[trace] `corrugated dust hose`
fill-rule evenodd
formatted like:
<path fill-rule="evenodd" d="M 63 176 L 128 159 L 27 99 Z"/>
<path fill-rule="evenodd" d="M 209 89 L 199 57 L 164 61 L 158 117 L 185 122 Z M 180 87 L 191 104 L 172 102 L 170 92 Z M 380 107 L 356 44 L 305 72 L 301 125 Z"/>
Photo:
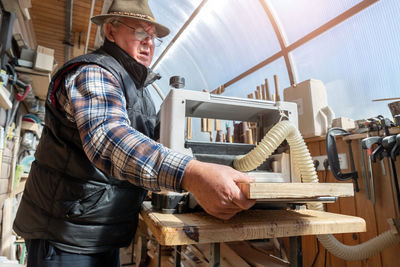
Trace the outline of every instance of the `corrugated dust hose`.
<path fill-rule="evenodd" d="M 313 162 L 307 147 L 298 129 L 290 121 L 281 121 L 272 128 L 255 148 L 247 154 L 243 156 L 239 156 L 234 162 L 234 168 L 245 172 L 253 170 L 263 163 L 285 139 L 288 141 L 295 166 L 299 169 L 301 176 L 303 182 L 314 183 L 318 183 L 318 178 L 314 167 Z M 394 234 L 389 230 L 376 237 L 361 244 L 353 246 L 346 245 L 340 242 L 332 235 L 321 235 L 317 236 L 321 244 L 332 254 L 344 260 L 360 260 L 368 258 L 378 253 L 382 250 L 399 242 L 400 242 L 400 236 Z M 323 211 L 323 205 L 320 203 L 310 203 L 306 206 L 311 209 Z"/>

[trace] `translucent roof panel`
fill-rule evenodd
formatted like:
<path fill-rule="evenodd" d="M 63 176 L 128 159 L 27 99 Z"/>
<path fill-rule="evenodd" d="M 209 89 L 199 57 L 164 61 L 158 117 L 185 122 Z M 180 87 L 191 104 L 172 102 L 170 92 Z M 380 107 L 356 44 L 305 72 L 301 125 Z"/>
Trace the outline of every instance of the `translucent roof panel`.
<path fill-rule="evenodd" d="M 213 1 L 209 0 L 161 61 L 155 68 L 164 78 L 158 82 L 165 94 L 169 91 L 168 78 L 175 75 L 183 76 L 186 80 L 186 89 L 199 90 L 205 89 L 212 90 L 235 77 L 275 53 L 279 51 L 280 47 L 274 32 L 265 12 L 258 0 L 247 1 L 237 0 L 223 0 Z"/>
<path fill-rule="evenodd" d="M 156 49 L 154 57 L 155 61 L 161 53 L 168 45 L 173 38 L 178 32 L 194 11 L 200 4 L 202 0 L 180 0 L 168 1 L 150 0 L 149 5 L 157 22 L 159 22 L 166 26 L 170 29 L 171 33 L 163 39 L 162 45 Z"/>
<path fill-rule="evenodd" d="M 362 0 L 327 0 L 323 1 L 319 0 L 263 0 L 271 2 L 273 8 L 274 8 L 285 33 L 289 44 L 294 42 L 327 22 L 355 5 Z"/>
<path fill-rule="evenodd" d="M 395 0 L 385 0 L 373 5 L 303 46 L 296 49 L 293 53 L 297 68 L 300 81 L 312 78 L 318 79 L 324 82 L 327 89 L 329 105 L 338 117 L 346 117 L 354 119 L 368 118 L 380 115 L 387 117 L 391 116 L 388 106 L 389 101 L 377 102 L 372 102 L 373 99 L 399 97 L 400 71 L 400 37 L 398 33 L 400 26 L 400 2 Z"/>

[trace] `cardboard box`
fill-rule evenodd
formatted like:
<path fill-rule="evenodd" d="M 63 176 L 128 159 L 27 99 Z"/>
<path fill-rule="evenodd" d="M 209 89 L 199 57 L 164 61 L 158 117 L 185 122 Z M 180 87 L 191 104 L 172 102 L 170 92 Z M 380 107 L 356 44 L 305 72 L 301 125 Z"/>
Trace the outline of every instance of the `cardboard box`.
<path fill-rule="evenodd" d="M 47 96 L 48 88 L 51 78 L 50 73 L 48 72 L 41 72 L 35 71 L 31 69 L 20 67 L 16 67 L 17 72 L 21 75 L 19 76 L 21 80 L 32 85 L 32 89 L 35 96 L 42 100 L 45 100 Z"/>
<path fill-rule="evenodd" d="M 32 67 L 36 70 L 45 71 L 51 72 L 53 69 L 54 53 L 54 49 L 47 48 L 42 46 L 38 45 L 35 56 L 34 61 L 34 67 Z"/>
<path fill-rule="evenodd" d="M 344 117 L 341 117 L 333 119 L 332 123 L 332 127 L 337 127 L 341 128 L 345 130 L 348 130 L 355 129 L 355 124 L 354 120 L 353 120 L 349 118 Z"/>

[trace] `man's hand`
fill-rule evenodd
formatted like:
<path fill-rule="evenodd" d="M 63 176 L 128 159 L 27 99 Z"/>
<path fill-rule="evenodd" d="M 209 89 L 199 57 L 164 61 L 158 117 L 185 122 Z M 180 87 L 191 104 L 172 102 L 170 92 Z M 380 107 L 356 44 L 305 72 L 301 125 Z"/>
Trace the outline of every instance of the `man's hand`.
<path fill-rule="evenodd" d="M 247 175 L 227 166 L 191 160 L 187 166 L 182 182 L 182 188 L 192 193 L 196 199 L 206 212 L 218 218 L 226 220 L 232 217 L 237 213 L 242 210 L 248 209 L 255 204 L 255 200 L 248 200 L 240 190 L 236 184 L 240 182 L 253 182 L 254 180 Z"/>

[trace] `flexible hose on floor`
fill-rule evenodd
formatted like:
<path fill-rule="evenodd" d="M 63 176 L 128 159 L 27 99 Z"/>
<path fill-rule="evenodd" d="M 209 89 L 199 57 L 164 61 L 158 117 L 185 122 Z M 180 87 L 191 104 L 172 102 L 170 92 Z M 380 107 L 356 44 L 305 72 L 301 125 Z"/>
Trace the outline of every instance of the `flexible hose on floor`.
<path fill-rule="evenodd" d="M 240 171 L 249 171 L 253 170 L 262 164 L 286 138 L 288 142 L 293 156 L 293 161 L 295 165 L 299 169 L 301 176 L 303 182 L 312 183 L 318 183 L 318 177 L 314 167 L 313 162 L 307 147 L 299 131 L 293 124 L 288 121 L 282 121 L 277 124 L 269 131 L 258 145 L 254 149 L 244 156 L 239 156 L 234 162 L 234 168 Z M 346 245 L 340 242 L 332 235 L 319 235 L 317 236 L 322 245 L 332 254 L 339 258 L 346 260 L 360 260 L 368 258 L 378 253 L 382 250 L 399 242 L 400 242 L 400 236 L 394 234 L 389 230 L 370 240 L 358 245 L 352 246 Z M 323 207 L 322 203 L 307 203 L 308 208 L 315 210 L 323 211 Z"/>

